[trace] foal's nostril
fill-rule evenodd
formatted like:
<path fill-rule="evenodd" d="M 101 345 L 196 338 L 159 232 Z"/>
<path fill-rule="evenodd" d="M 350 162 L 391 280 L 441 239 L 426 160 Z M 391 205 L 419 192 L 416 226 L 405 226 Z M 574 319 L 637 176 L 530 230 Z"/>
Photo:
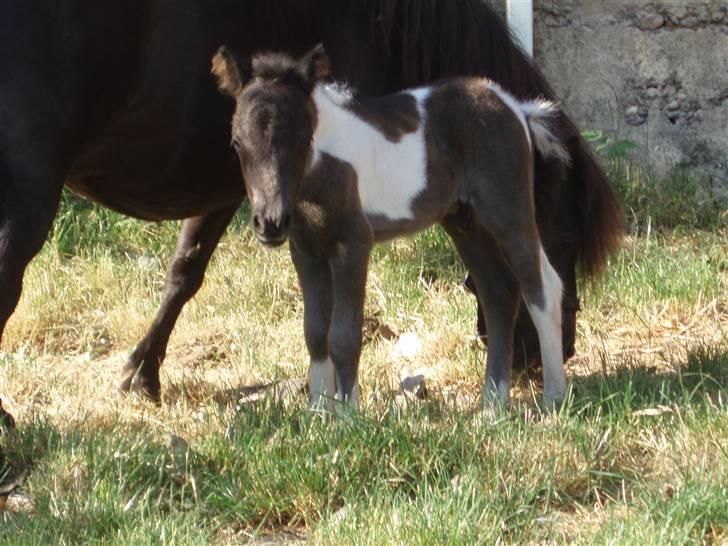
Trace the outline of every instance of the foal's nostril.
<path fill-rule="evenodd" d="M 282 231 L 286 232 L 289 228 L 291 224 L 292 218 L 291 219 L 291 214 L 285 214 L 282 219 L 281 223 L 281 227 Z"/>
<path fill-rule="evenodd" d="M 253 216 L 253 226 L 255 230 L 255 231 L 260 232 L 262 227 L 262 223 L 260 219 L 260 216 L 256 214 L 256 215 Z"/>

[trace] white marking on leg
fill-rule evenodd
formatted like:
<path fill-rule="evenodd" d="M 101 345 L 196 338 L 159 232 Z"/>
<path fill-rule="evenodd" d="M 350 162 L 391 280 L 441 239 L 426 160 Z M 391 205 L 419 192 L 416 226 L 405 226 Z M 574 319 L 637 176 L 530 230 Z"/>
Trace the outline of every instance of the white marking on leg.
<path fill-rule="evenodd" d="M 309 409 L 325 409 L 331 412 L 335 409 L 336 384 L 335 379 L 335 372 L 332 360 L 329 358 L 322 360 L 311 360 L 308 373 L 309 391 Z"/>
<path fill-rule="evenodd" d="M 420 116 L 420 123 L 417 130 L 406 134 L 397 142 L 391 142 L 377 129 L 342 106 L 351 99 L 350 95 L 334 86 L 318 85 L 314 91 L 313 96 L 317 111 L 317 125 L 313 138 L 313 165 L 325 153 L 350 164 L 357 173 L 358 191 L 364 213 L 371 215 L 382 215 L 391 220 L 413 219 L 412 200 L 427 187 L 425 131 L 426 118 L 424 104 L 430 94 L 430 88 L 424 87 L 407 92 L 416 99 Z"/>
<path fill-rule="evenodd" d="M 543 365 L 544 393 L 544 401 L 548 406 L 562 401 L 565 396 L 567 387 L 566 376 L 563 364 L 562 333 L 561 324 L 561 307 L 563 288 L 561 280 L 549 261 L 542 247 L 540 247 L 540 255 L 543 301 L 543 308 L 526 299 L 527 307 L 538 333 Z"/>

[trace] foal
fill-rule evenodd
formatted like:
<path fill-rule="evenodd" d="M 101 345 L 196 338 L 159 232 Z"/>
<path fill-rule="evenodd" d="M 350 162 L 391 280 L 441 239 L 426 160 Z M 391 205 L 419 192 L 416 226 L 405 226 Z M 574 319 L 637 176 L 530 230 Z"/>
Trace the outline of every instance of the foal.
<path fill-rule="evenodd" d="M 489 343 L 483 400 L 509 400 L 512 337 L 515 315 L 521 290 L 537 329 L 543 358 L 545 404 L 556 404 L 565 396 L 566 380 L 562 357 L 561 324 L 562 284 L 541 246 L 534 216 L 533 169 L 535 152 L 568 162 L 568 155 L 549 130 L 547 121 L 557 110 L 549 101 L 519 102 L 492 82 L 477 77 L 453 79 L 379 98 L 357 96 L 345 87 L 325 83 L 330 77 L 328 57 L 320 44 L 298 61 L 284 54 L 263 53 L 245 60 L 223 47 L 212 59 L 220 90 L 237 100 L 232 126 L 232 144 L 238 154 L 252 208 L 252 226 L 261 244 L 278 247 L 290 236 L 290 252 L 303 290 L 305 339 L 310 356 L 309 382 L 311 406 L 338 398 L 355 406 L 359 403 L 357 378 L 368 262 L 373 243 L 413 233 L 442 222 L 473 278 L 486 315 Z M 450 213 L 462 209 L 469 210 L 469 222 L 457 221 Z"/>

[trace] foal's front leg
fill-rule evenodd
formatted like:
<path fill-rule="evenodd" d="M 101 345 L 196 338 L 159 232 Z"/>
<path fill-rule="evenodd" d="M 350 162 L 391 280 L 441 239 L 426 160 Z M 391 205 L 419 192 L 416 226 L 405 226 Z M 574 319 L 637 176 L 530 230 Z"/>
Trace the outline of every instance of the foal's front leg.
<path fill-rule="evenodd" d="M 328 335 L 331 317 L 332 301 L 332 276 L 327 259 L 317 254 L 292 238 L 290 245 L 291 256 L 301 285 L 304 301 L 304 335 L 310 358 L 308 374 L 309 392 L 309 407 L 313 409 L 321 407 L 333 412 L 336 393 L 336 385 L 334 368 L 328 350 Z"/>
<path fill-rule="evenodd" d="M 336 244 L 329 261 L 332 274 L 334 299 L 330 326 L 328 336 L 329 355 L 333 363 L 336 374 L 339 400 L 357 409 L 359 396 L 358 377 L 358 367 L 362 342 L 362 326 L 368 263 L 372 243 L 371 236 Z"/>

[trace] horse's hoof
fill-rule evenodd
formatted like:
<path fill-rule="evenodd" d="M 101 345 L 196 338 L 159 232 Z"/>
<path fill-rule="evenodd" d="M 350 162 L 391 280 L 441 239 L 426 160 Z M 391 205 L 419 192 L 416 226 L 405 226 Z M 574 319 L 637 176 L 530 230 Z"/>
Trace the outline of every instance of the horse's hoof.
<path fill-rule="evenodd" d="M 132 370 L 127 375 L 119 386 L 119 392 L 126 396 L 133 395 L 150 401 L 157 405 L 161 405 L 161 389 L 159 381 L 150 380 L 140 375 L 136 370 Z"/>

